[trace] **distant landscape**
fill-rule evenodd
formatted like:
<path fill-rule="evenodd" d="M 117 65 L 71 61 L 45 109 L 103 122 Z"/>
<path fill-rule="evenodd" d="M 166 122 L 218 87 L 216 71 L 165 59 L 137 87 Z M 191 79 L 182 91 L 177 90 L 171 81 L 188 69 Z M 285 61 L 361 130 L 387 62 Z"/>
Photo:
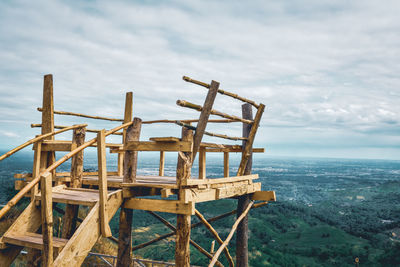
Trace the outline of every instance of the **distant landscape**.
<path fill-rule="evenodd" d="M 251 211 L 249 220 L 250 234 L 249 246 L 250 266 L 355 266 L 355 259 L 359 258 L 359 266 L 400 266 L 400 161 L 336 159 L 279 158 L 255 157 L 252 171 L 259 174 L 264 190 L 276 190 L 277 202 Z M 13 193 L 13 172 L 31 172 L 31 154 L 23 152 L 0 163 L 1 201 L 2 205 Z M 135 245 L 170 231 L 166 227 L 144 212 L 135 211 L 133 233 Z M 174 254 L 174 237 L 135 252 L 136 256 L 155 260 L 172 261 Z M 198 204 L 199 210 L 209 217 L 235 209 L 236 200 L 223 200 L 212 203 Z M 192 230 L 192 238 L 203 247 L 209 250 L 213 238 L 203 226 Z M 222 172 L 221 159 L 214 157 L 207 160 L 207 177 L 217 177 Z M 157 160 L 142 156 L 140 163 L 141 172 L 157 173 Z M 235 218 L 231 217 L 212 224 L 225 239 Z M 208 260 L 192 248 L 192 265 L 207 266 Z M 114 246 L 110 241 L 102 240 L 102 245 L 96 246 L 96 251 L 112 253 Z M 174 158 L 166 159 L 166 175 L 173 175 L 175 168 Z M 118 235 L 118 216 L 114 216 L 111 225 L 115 237 Z M 89 154 L 84 168 L 91 169 L 95 164 L 95 158 Z M 162 215 L 171 222 L 175 222 L 175 216 L 166 213 Z M 235 158 L 231 162 L 233 172 L 236 165 Z M 228 264 L 222 256 L 222 263 Z M 229 250 L 234 254 L 234 246 Z M 193 223 L 198 221 L 193 216 Z M 116 164 L 110 160 L 109 165 Z"/>

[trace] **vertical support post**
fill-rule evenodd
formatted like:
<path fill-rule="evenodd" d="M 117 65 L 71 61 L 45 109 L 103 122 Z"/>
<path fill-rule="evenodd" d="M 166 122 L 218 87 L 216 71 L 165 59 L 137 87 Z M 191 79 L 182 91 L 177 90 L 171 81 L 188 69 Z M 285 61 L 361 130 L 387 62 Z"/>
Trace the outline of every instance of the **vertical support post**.
<path fill-rule="evenodd" d="M 199 179 L 205 179 L 206 177 L 206 154 L 205 149 L 204 147 L 200 147 L 199 154 Z"/>
<path fill-rule="evenodd" d="M 160 155 L 159 170 L 159 176 L 164 176 L 164 172 L 165 160 L 165 151 L 160 151 Z"/>
<path fill-rule="evenodd" d="M 192 162 L 193 162 L 200 147 L 200 144 L 205 131 L 209 116 L 217 94 L 219 86 L 219 83 L 215 81 L 212 81 L 207 95 L 200 115 L 199 120 L 197 124 L 195 134 L 193 138 L 193 149 Z"/>
<path fill-rule="evenodd" d="M 123 123 L 131 122 L 132 121 L 133 111 L 133 93 L 131 92 L 127 92 L 126 95 L 125 102 L 124 121 Z M 118 173 L 118 176 L 123 176 L 123 162 L 124 154 L 122 153 L 118 153 L 118 165 L 117 169 Z M 126 134 L 126 130 L 124 128 L 123 133 L 122 143 L 126 142 L 125 141 Z"/>
<path fill-rule="evenodd" d="M 79 209 L 79 205 L 66 204 L 65 213 L 63 217 L 63 221 L 62 232 L 61 234 L 62 238 L 69 239 L 73 234 L 75 230 L 78 216 Z M 83 168 L 83 163 L 84 151 L 81 151 L 72 157 L 71 162 L 71 181 L 70 186 L 73 188 L 79 188 L 82 186 Z M 80 146 L 85 143 L 85 139 L 86 127 L 74 129 L 73 134 L 71 150 L 72 150 Z"/>
<path fill-rule="evenodd" d="M 54 112 L 53 89 L 53 78 L 51 74 L 48 74 L 44 76 L 43 92 L 42 113 L 42 134 L 50 133 L 50 132 L 54 131 Z M 45 169 L 53 163 L 55 162 L 55 151 L 50 151 L 48 152 L 41 152 L 41 169 Z M 45 140 L 54 140 L 54 136 L 49 137 Z M 55 169 L 52 174 L 55 175 Z"/>
<path fill-rule="evenodd" d="M 229 152 L 224 152 L 224 177 L 229 177 L 230 173 L 229 175 Z"/>
<path fill-rule="evenodd" d="M 132 230 L 131 232 L 132 224 L 132 209 L 127 209 L 122 205 L 120 213 L 119 230 L 118 248 L 117 267 L 122 267 L 131 266 L 132 262 Z M 137 163 L 138 151 L 126 151 L 124 157 L 124 172 L 123 183 L 134 183 L 136 179 Z M 126 134 L 125 143 L 129 141 L 138 141 L 140 137 L 140 133 L 142 120 L 138 118 L 134 118 L 132 125 L 128 127 Z"/>
<path fill-rule="evenodd" d="M 190 267 L 190 244 L 191 222 L 191 215 L 182 215 L 178 214 L 177 217 L 175 258 L 175 263 L 177 267 Z M 179 188 L 178 199 L 182 199 L 184 191 L 181 188 L 182 181 L 190 178 L 191 174 L 192 158 L 192 153 L 188 152 L 179 152 L 177 167 L 177 183 Z M 193 131 L 186 128 L 182 126 L 182 141 L 189 141 L 193 140 Z"/>
<path fill-rule="evenodd" d="M 248 216 L 246 215 L 243 219 L 238 226 L 237 230 L 236 241 L 236 263 L 238 267 L 248 267 Z M 244 213 L 250 202 L 250 198 L 249 195 L 243 195 L 239 197 L 237 207 L 237 217 L 238 219 L 243 212 Z M 252 106 L 247 103 L 242 105 L 242 116 L 244 119 L 253 120 L 252 110 Z M 252 151 L 250 146 L 249 154 L 244 171 L 245 175 L 251 174 L 252 162 Z M 248 138 L 251 130 L 253 126 L 243 123 L 243 137 Z M 247 141 L 243 141 L 243 153 L 246 153 Z"/>
<path fill-rule="evenodd" d="M 38 177 L 40 173 L 41 151 L 42 142 L 37 142 L 36 144 L 36 148 L 34 152 L 34 161 L 33 165 L 32 176 L 33 178 Z M 37 184 L 32 188 L 31 193 L 31 201 L 34 201 L 35 197 L 35 196 L 38 192 L 38 184 Z"/>
<path fill-rule="evenodd" d="M 52 201 L 52 173 L 46 173 L 41 176 L 41 203 L 42 225 L 43 243 L 42 258 L 42 262 L 43 266 L 48 267 L 53 266 L 53 224 Z"/>
<path fill-rule="evenodd" d="M 106 211 L 107 205 L 107 198 L 108 194 L 107 185 L 107 179 L 106 156 L 105 132 L 105 131 L 103 128 L 97 135 L 97 141 L 98 163 L 99 185 L 99 190 L 100 220 L 100 225 L 101 233 L 104 237 L 108 237 L 112 235 L 110 227 L 108 223 L 109 219 L 108 220 L 108 215 Z"/>

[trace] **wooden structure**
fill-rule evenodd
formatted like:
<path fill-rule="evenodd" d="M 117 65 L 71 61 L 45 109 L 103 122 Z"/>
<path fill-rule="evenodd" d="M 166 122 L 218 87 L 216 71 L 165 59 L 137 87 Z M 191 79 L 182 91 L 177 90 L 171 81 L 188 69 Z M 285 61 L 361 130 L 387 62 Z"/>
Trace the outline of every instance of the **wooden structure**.
<path fill-rule="evenodd" d="M 183 107 L 194 109 L 200 112 L 199 118 L 191 120 L 169 120 L 143 121 L 139 118 L 133 118 L 133 96 L 131 92 L 126 94 L 124 118 L 118 119 L 54 110 L 52 75 L 44 75 L 43 106 L 37 110 L 42 112 L 42 124 L 32 124 L 32 127 L 41 127 L 42 134 L 0 157 L 0 160 L 33 143 L 34 163 L 32 174 L 15 174 L 15 185 L 19 192 L 7 205 L 0 210 L 0 219 L 23 197 L 30 196 L 32 201 L 0 239 L 0 266 L 9 266 L 24 247 L 28 249 L 28 266 L 35 266 L 38 261 L 44 266 L 80 266 L 100 236 L 107 237 L 118 242 L 117 266 L 132 266 L 132 252 L 176 234 L 175 266 L 190 266 L 190 244 L 211 260 L 209 266 L 222 266 L 218 259 L 223 252 L 231 267 L 236 263 L 227 247 L 236 229 L 237 231 L 236 266 L 247 266 L 247 243 L 248 235 L 247 216 L 250 209 L 263 206 L 269 201 L 275 201 L 274 191 L 261 191 L 261 183 L 255 182 L 259 175 L 251 173 L 252 154 L 265 151 L 261 148 L 253 148 L 253 143 L 264 109 L 264 105 L 220 89 L 218 82 L 212 81 L 209 85 L 183 76 L 184 80 L 204 87 L 208 90 L 203 106 L 178 99 L 177 104 Z M 132 209 L 147 211 L 173 231 L 146 243 L 132 247 Z M 67 126 L 57 126 L 54 122 L 54 114 L 76 116 L 86 118 L 113 121 L 123 123 L 110 130 L 86 130 L 86 124 Z M 238 209 L 207 220 L 196 208 L 196 203 L 219 200 L 226 198 L 238 198 Z M 154 137 L 147 141 L 140 140 L 142 126 L 150 123 L 175 123 L 182 128 L 182 135 L 178 137 Z M 159 151 L 159 176 L 145 176 L 137 175 L 138 151 Z M 218 93 L 244 102 L 241 117 L 230 115 L 213 109 L 214 101 Z M 190 238 L 191 229 L 200 225 L 205 225 L 220 246 L 214 254 L 214 245 L 210 253 Z M 206 131 L 207 123 L 231 123 L 237 122 L 243 124 L 243 134 L 239 138 Z M 224 170 L 220 178 L 206 178 L 206 153 L 223 153 Z M 237 213 L 237 219 L 225 241 L 212 226 L 211 222 L 224 218 Z M 84 149 L 88 147 L 97 147 L 98 163 L 98 172 L 85 172 L 83 168 Z M 178 158 L 176 176 L 168 177 L 164 175 L 165 152 L 177 152 Z M 53 209 L 64 214 L 61 238 L 53 236 Z M 203 135 L 241 141 L 240 145 L 226 145 L 219 143 L 202 143 Z M 118 167 L 116 171 L 108 171 L 106 164 L 106 148 L 118 155 Z M 120 208 L 119 239 L 113 237 L 108 222 Z M 243 153 L 235 176 L 230 176 L 229 153 Z M 155 212 L 175 213 L 177 217 L 177 226 L 173 225 Z M 72 141 L 56 140 L 54 136 L 69 130 L 73 130 Z M 56 168 L 71 158 L 71 172 L 57 172 Z M 80 206 L 87 206 L 91 208 L 85 219 L 78 219 L 78 211 Z M 122 142 L 117 144 L 105 142 L 108 135 L 122 135 Z M 199 163 L 198 177 L 193 177 L 191 170 L 197 155 Z M 98 135 L 89 141 L 85 140 L 86 132 L 94 132 Z M 56 161 L 55 155 L 56 151 L 67 151 L 68 153 Z M 200 222 L 192 225 L 191 220 L 192 215 L 198 216 Z M 224 119 L 209 119 L 210 115 L 222 116 Z M 65 210 L 57 207 L 57 203 L 65 203 Z M 254 107 L 256 111 L 254 118 L 251 111 Z"/>

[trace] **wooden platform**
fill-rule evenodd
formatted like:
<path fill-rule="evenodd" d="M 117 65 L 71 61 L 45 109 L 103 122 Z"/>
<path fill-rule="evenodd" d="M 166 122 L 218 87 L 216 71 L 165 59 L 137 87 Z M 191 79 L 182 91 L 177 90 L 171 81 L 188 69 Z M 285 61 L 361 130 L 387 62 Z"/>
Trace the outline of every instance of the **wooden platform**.
<path fill-rule="evenodd" d="M 43 244 L 43 236 L 40 234 L 32 233 L 26 232 L 28 233 L 14 233 L 11 235 L 5 235 L 3 238 L 3 242 L 5 243 L 19 246 L 24 247 L 34 248 L 35 249 L 42 250 Z M 66 244 L 68 241 L 68 239 L 59 238 L 57 237 L 53 237 L 53 246 L 56 251 L 57 252 L 63 248 Z"/>

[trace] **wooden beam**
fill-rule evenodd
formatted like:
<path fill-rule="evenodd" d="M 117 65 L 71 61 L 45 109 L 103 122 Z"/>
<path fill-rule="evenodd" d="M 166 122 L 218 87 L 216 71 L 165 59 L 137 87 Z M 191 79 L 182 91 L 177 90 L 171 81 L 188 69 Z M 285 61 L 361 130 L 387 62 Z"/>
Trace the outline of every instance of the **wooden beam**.
<path fill-rule="evenodd" d="M 270 201 L 276 201 L 276 196 L 274 191 L 258 191 L 251 194 L 251 200 L 255 200 Z"/>
<path fill-rule="evenodd" d="M 224 152 L 236 153 L 243 152 L 243 149 L 241 148 L 206 148 L 206 152 Z M 252 151 L 254 153 L 264 153 L 265 151 L 265 149 L 263 148 L 253 148 Z"/>
<path fill-rule="evenodd" d="M 108 237 L 112 235 L 110 227 L 108 223 L 109 219 L 107 216 L 107 198 L 108 194 L 107 185 L 107 177 L 106 158 L 105 135 L 105 130 L 103 130 L 97 134 L 97 145 L 98 143 L 97 150 L 98 157 L 99 185 L 99 198 L 100 220 L 100 226 L 101 232 L 104 237 Z"/>
<path fill-rule="evenodd" d="M 203 136 L 210 114 L 212 107 L 214 103 L 219 85 L 219 83 L 215 81 L 212 81 L 206 98 L 199 118 L 199 122 L 197 124 L 196 131 L 193 138 L 193 149 L 192 162 L 193 162 L 196 156 L 196 154 L 199 149 Z"/>
<path fill-rule="evenodd" d="M 168 200 L 158 199 L 136 198 L 132 198 L 127 200 L 126 200 L 124 204 L 124 208 L 129 209 L 143 210 L 152 211 L 172 213 L 179 214 L 190 215 L 194 215 L 194 202 L 186 203 L 182 202 L 178 200 Z"/>
<path fill-rule="evenodd" d="M 134 183 L 136 178 L 137 164 L 138 156 L 138 152 L 136 151 L 131 151 L 129 150 L 125 152 L 124 161 L 124 175 L 123 182 L 126 183 Z M 138 141 L 140 137 L 141 125 L 141 119 L 139 118 L 134 118 L 133 124 L 132 125 L 128 127 L 124 146 L 128 146 L 126 145 L 131 142 L 136 142 Z"/>
<path fill-rule="evenodd" d="M 137 151 L 181 151 L 188 152 L 192 151 L 192 142 L 187 141 L 173 142 L 164 142 L 142 141 L 128 141 L 124 147 L 124 150 Z"/>
<path fill-rule="evenodd" d="M 248 218 L 246 215 L 238 226 L 236 238 L 236 261 L 238 266 L 243 267 L 248 267 Z M 242 159 L 244 158 L 244 154 L 248 153 L 246 164 L 243 173 L 247 175 L 251 175 L 252 163 L 252 145 L 248 146 L 251 140 L 243 141 L 242 145 L 243 149 Z M 240 217 L 243 213 L 250 202 L 249 194 L 244 194 L 238 197 L 237 212 L 237 216 Z M 252 108 L 251 104 L 242 104 L 242 118 L 253 119 Z M 242 130 L 242 135 L 245 137 L 249 137 L 253 127 L 258 127 L 255 125 L 251 126 L 243 123 Z"/>
<path fill-rule="evenodd" d="M 199 151 L 199 179 L 205 179 L 206 177 L 206 155 L 205 148 L 203 148 L 201 147 Z"/>
<path fill-rule="evenodd" d="M 257 108 L 260 106 L 253 101 L 237 95 L 227 91 L 221 90 L 223 89 L 218 89 L 218 93 L 232 97 L 232 98 L 240 100 L 240 101 L 248 103 L 252 105 Z M 191 77 L 183 76 L 183 80 L 187 82 L 193 83 L 204 87 L 206 88 L 210 88 L 210 84 L 209 84 L 199 81 L 189 78 Z"/>
<path fill-rule="evenodd" d="M 221 246 L 223 244 L 223 240 L 222 240 L 217 232 L 211 225 L 197 209 L 195 210 L 195 214 L 199 219 L 206 227 L 218 242 Z M 230 267 L 233 267 L 234 265 L 233 259 L 229 252 L 228 248 L 226 247 L 225 246 L 224 251 L 225 255 L 228 261 Z"/>
<path fill-rule="evenodd" d="M 249 124 L 252 124 L 253 122 L 254 121 L 245 119 L 232 115 L 227 114 L 213 109 L 211 109 L 210 112 L 210 114 L 215 115 L 232 120 Z M 202 111 L 203 107 L 199 105 L 191 103 L 187 101 L 183 100 L 179 100 L 175 103 L 178 105 L 182 107 L 184 107 L 192 109 L 199 111 Z"/>
<path fill-rule="evenodd" d="M 53 224 L 52 201 L 52 184 L 51 173 L 48 172 L 41 176 L 41 191 L 42 199 L 41 203 L 42 223 L 43 245 L 42 256 L 42 262 L 43 266 L 49 267 L 53 267 Z"/>
<path fill-rule="evenodd" d="M 72 116 L 83 117 L 92 119 L 105 120 L 112 121 L 116 121 L 123 122 L 123 119 L 119 119 L 106 117 L 96 116 L 82 114 L 78 113 L 62 111 L 54 111 L 54 114 L 61 115 L 67 115 Z M 43 112 L 44 109 L 40 108 L 38 108 L 36 109 L 40 112 Z"/>
<path fill-rule="evenodd" d="M 219 256 L 223 250 L 229 243 L 238 225 L 248 213 L 250 210 L 253 204 L 251 201 L 245 210 L 239 217 L 235 222 L 228 236 L 221 246 L 219 248 L 213 257 L 208 267 L 213 267 L 218 259 Z"/>
<path fill-rule="evenodd" d="M 159 169 L 159 176 L 164 176 L 164 172 L 165 160 L 165 151 L 160 151 Z"/>
<path fill-rule="evenodd" d="M 224 152 L 224 159 L 223 157 L 224 163 L 224 177 L 229 177 L 229 152 Z"/>
<path fill-rule="evenodd" d="M 133 113 L 133 94 L 132 92 L 128 92 L 126 93 L 125 102 L 124 119 L 124 123 L 130 122 L 132 121 Z M 117 166 L 119 176 L 123 176 L 123 163 L 124 157 L 123 153 L 119 153 L 118 156 L 118 168 Z M 126 135 L 126 128 L 125 130 L 124 128 L 123 133 L 122 143 L 125 143 Z"/>
<path fill-rule="evenodd" d="M 259 178 L 258 174 L 251 174 L 253 175 L 234 176 L 235 177 L 222 178 L 202 179 L 189 179 L 183 182 L 182 185 L 188 186 L 195 185 L 203 185 L 201 184 L 207 185 L 229 183 L 241 181 L 245 181 L 246 180 L 251 181 Z"/>
<path fill-rule="evenodd" d="M 57 129 L 64 129 L 69 127 L 70 126 L 60 125 L 54 125 L 54 128 Z M 86 132 L 97 133 L 102 130 L 96 129 L 86 129 Z M 42 126 L 42 124 L 31 124 L 31 128 L 37 128 Z M 111 135 L 120 135 L 124 134 L 120 132 L 116 132 Z"/>

